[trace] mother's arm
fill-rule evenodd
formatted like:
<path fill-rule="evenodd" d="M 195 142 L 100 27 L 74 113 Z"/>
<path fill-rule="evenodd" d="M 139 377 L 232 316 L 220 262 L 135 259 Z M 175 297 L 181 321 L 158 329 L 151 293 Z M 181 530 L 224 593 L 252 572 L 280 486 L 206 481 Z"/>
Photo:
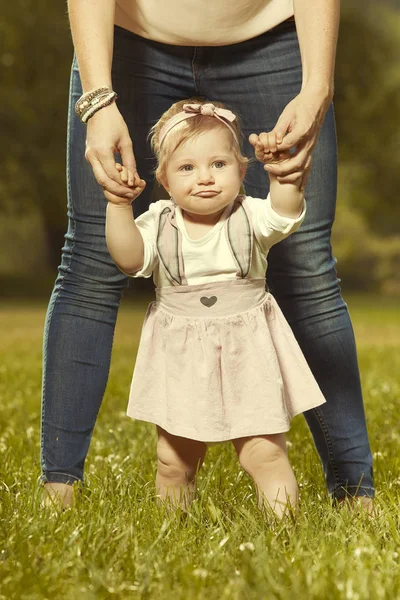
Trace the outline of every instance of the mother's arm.
<path fill-rule="evenodd" d="M 302 177 L 301 187 L 304 189 L 311 167 L 311 155 L 327 110 L 333 97 L 334 81 L 334 71 L 340 12 L 340 0 L 294 0 L 294 10 L 302 63 L 302 87 L 300 93 L 286 106 L 273 130 L 278 141 L 277 149 L 280 153 L 296 146 L 296 152 L 289 158 L 277 164 L 267 165 L 267 170 L 279 177 L 281 182 L 292 182 Z"/>
<path fill-rule="evenodd" d="M 113 103 L 97 111 L 89 120 L 87 126 L 86 151 L 85 155 L 92 168 L 97 181 L 102 186 L 106 193 L 119 197 L 133 198 L 131 187 L 134 183 L 134 177 L 138 178 L 131 140 L 126 124 L 114 101 Z M 84 93 L 101 86 L 112 86 L 111 70 L 113 51 L 115 0 L 68 0 L 68 8 L 70 25 Z M 125 185 L 121 179 L 120 174 L 115 165 L 114 152 L 120 153 L 124 165 L 130 173 L 130 179 Z"/>

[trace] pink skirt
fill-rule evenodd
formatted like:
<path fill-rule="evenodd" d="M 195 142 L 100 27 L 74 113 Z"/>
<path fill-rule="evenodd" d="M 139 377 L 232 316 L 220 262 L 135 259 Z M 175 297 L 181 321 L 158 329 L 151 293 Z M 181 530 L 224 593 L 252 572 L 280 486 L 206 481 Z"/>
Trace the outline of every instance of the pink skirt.
<path fill-rule="evenodd" d="M 217 442 L 248 436 L 263 435 L 289 431 L 291 417 L 324 403 L 325 399 L 309 368 L 289 325 L 272 295 L 265 292 L 265 279 L 236 279 L 222 282 L 161 288 L 157 289 L 156 301 L 149 305 L 145 318 L 131 388 L 127 413 L 130 417 L 159 425 L 171 434 L 205 442 Z"/>

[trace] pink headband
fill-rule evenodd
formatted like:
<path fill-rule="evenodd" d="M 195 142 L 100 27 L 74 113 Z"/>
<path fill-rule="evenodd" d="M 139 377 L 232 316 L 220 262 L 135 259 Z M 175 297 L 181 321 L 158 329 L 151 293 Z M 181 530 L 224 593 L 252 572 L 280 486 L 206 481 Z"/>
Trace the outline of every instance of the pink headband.
<path fill-rule="evenodd" d="M 170 118 L 161 129 L 159 136 L 159 146 L 161 147 L 163 141 L 170 130 L 179 123 L 189 118 L 199 115 L 215 117 L 230 129 L 236 141 L 238 141 L 237 135 L 234 129 L 229 123 L 232 122 L 237 118 L 234 113 L 226 109 L 215 107 L 211 102 L 203 105 L 197 104 L 187 104 L 183 105 L 183 111 Z"/>

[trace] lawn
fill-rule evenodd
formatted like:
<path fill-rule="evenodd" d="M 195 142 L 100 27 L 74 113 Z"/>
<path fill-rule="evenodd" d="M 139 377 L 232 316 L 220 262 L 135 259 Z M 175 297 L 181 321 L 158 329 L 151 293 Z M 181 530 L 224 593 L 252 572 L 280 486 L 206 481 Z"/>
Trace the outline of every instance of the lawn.
<path fill-rule="evenodd" d="M 125 416 L 126 401 L 145 305 L 136 309 L 127 302 L 120 311 L 110 378 L 87 461 L 85 491 L 76 508 L 60 513 L 45 511 L 40 507 L 39 469 L 41 340 L 45 305 L 4 304 L 0 306 L 0 495 L 0 600 L 141 598 L 145 599 L 270 600 L 400 599 L 400 476 L 399 453 L 400 427 L 400 299 L 348 298 L 356 334 L 370 437 L 374 455 L 378 514 L 374 520 L 361 513 L 332 507 L 326 494 L 323 473 L 309 433 L 302 417 L 297 417 L 288 436 L 290 457 L 300 484 L 302 510 L 297 522 L 274 523 L 258 511 L 253 487 L 240 470 L 230 445 L 210 448 L 199 482 L 199 494 L 188 514 L 170 513 L 154 501 L 155 433 L 152 426 L 132 421 Z"/>

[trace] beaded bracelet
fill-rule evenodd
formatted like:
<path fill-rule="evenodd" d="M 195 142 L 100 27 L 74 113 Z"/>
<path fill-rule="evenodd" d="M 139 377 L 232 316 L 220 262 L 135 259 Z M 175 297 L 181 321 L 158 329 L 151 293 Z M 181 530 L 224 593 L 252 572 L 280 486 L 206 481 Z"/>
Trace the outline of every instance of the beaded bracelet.
<path fill-rule="evenodd" d="M 81 119 L 82 122 L 85 123 L 98 111 L 102 108 L 108 106 L 117 99 L 117 95 L 114 91 L 110 93 L 99 99 L 96 99 L 90 107 L 82 114 Z"/>
<path fill-rule="evenodd" d="M 103 86 L 85 93 L 79 98 L 75 105 L 75 111 L 77 115 L 83 123 L 86 123 L 97 111 L 113 102 L 117 99 L 117 94 L 109 86 Z"/>
<path fill-rule="evenodd" d="M 78 116 L 79 117 L 90 104 L 93 99 L 97 96 L 101 94 L 108 93 L 113 90 L 108 86 L 102 86 L 97 88 L 96 88 L 85 93 L 79 98 L 75 105 L 75 111 Z"/>

